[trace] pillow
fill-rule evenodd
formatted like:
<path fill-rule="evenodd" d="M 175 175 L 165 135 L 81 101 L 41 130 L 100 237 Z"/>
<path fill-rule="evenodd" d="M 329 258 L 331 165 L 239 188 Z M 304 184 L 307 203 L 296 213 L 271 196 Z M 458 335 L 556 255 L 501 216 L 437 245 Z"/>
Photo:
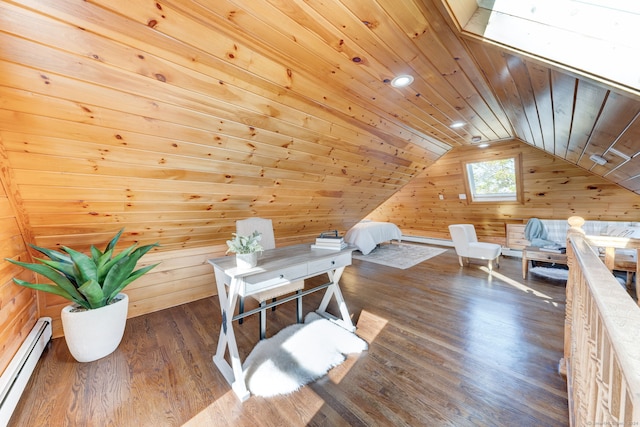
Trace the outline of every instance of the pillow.
<path fill-rule="evenodd" d="M 640 227 L 633 227 L 615 226 L 611 226 L 613 227 L 608 227 L 602 235 L 613 237 L 622 237 L 640 239 Z"/>
<path fill-rule="evenodd" d="M 627 235 L 623 237 L 638 239 L 640 239 L 640 227 L 628 227 L 627 230 Z"/>

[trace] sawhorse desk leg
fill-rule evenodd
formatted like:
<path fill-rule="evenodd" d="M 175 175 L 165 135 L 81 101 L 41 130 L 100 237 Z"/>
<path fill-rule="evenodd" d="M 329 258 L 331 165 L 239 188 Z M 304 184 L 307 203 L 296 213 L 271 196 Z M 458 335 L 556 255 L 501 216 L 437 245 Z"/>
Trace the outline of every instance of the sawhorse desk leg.
<path fill-rule="evenodd" d="M 222 323 L 216 353 L 213 357 L 213 361 L 241 401 L 247 400 L 250 396 L 246 384 L 233 327 L 233 316 L 236 303 L 239 297 L 240 282 L 236 279 L 231 279 L 222 271 L 216 268 L 215 271 L 216 281 L 222 317 Z M 345 266 L 327 272 L 331 283 L 320 286 L 319 288 L 327 287 L 324 296 L 316 312 L 323 317 L 329 319 L 352 333 L 356 329 L 351 319 L 339 285 L 339 281 Z M 339 308 L 341 319 L 326 312 L 330 299 L 335 296 Z M 224 358 L 228 348 L 231 364 Z M 300 312 L 301 299 L 296 297 Z M 225 283 L 229 283 L 227 294 Z M 250 311 L 243 314 L 249 315 Z"/>
<path fill-rule="evenodd" d="M 236 280 L 231 280 L 228 297 L 225 288 L 226 279 L 224 273 L 216 270 L 216 278 L 218 293 L 222 315 L 222 321 L 218 344 L 216 353 L 213 357 L 213 361 L 232 388 L 235 393 L 242 402 L 249 398 L 250 394 L 246 386 L 244 375 L 233 328 L 233 315 L 235 306 L 238 296 L 238 284 Z M 225 353 L 228 347 L 231 366 L 225 359 Z"/>
<path fill-rule="evenodd" d="M 329 279 L 332 283 L 326 290 L 322 300 L 316 312 L 322 316 L 331 320 L 350 332 L 354 332 L 356 328 L 353 324 L 351 319 L 343 296 L 339 286 L 339 281 L 343 272 L 346 267 L 341 267 L 333 271 L 328 272 Z M 335 296 L 342 319 L 337 318 L 326 312 L 327 307 L 333 295 Z"/>

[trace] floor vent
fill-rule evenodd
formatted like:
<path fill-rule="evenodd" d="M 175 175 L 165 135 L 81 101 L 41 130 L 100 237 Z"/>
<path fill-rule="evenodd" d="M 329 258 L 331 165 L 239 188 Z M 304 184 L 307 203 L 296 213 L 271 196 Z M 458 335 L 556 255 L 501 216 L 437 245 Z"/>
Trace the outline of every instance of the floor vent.
<path fill-rule="evenodd" d="M 6 426 L 12 414 L 41 355 L 52 336 L 51 318 L 44 317 L 39 319 L 16 354 L 0 377 L 0 426 Z"/>

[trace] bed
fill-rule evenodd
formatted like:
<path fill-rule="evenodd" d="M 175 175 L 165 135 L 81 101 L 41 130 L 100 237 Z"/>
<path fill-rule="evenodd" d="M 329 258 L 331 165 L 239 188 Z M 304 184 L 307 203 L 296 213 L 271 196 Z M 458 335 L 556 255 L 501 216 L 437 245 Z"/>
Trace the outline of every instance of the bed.
<path fill-rule="evenodd" d="M 395 224 L 387 222 L 378 222 L 365 220 L 358 223 L 347 232 L 344 238 L 346 242 L 357 247 L 364 255 L 368 254 L 379 244 L 386 241 L 396 240 L 401 242 L 402 232 Z"/>

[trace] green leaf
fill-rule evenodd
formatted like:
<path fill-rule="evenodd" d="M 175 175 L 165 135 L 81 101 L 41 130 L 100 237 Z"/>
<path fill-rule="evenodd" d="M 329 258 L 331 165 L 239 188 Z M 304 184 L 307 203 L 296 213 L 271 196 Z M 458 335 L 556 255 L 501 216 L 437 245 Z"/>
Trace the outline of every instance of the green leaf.
<path fill-rule="evenodd" d="M 159 246 L 158 242 L 153 244 L 147 245 L 141 247 L 137 249 L 131 254 L 131 258 L 136 260 L 136 262 L 144 255 L 148 252 L 155 247 Z"/>
<path fill-rule="evenodd" d="M 81 306 L 85 308 L 90 308 L 88 303 L 83 297 L 75 298 L 67 292 L 62 288 L 58 286 L 47 284 L 36 284 L 25 281 L 17 278 L 13 278 L 13 281 L 18 285 L 53 294 L 58 295 L 68 300 L 76 303 Z"/>
<path fill-rule="evenodd" d="M 84 254 L 67 247 L 62 247 L 70 256 L 76 267 L 77 272 L 78 276 L 78 283 L 83 283 L 89 280 L 93 280 L 98 281 L 98 277 L 96 264 L 94 262 L 91 258 Z"/>
<path fill-rule="evenodd" d="M 107 252 L 114 249 L 118 241 L 124 230 L 124 228 L 122 228 L 112 239 L 108 244 L 104 252 Z"/>
<path fill-rule="evenodd" d="M 114 295 L 115 290 L 119 289 L 121 285 L 128 277 L 133 270 L 135 266 L 136 261 L 128 257 L 127 257 L 120 260 L 117 264 L 112 267 L 106 276 L 103 285 L 104 292 L 108 299 Z"/>
<path fill-rule="evenodd" d="M 146 245 L 139 248 L 135 244 L 114 256 L 115 247 L 124 230 L 122 228 L 108 244 L 106 250 L 102 252 L 94 246 L 90 247 L 90 256 L 67 247 L 62 248 L 66 253 L 31 245 L 34 249 L 50 258 L 50 260 L 34 258 L 42 264 L 20 262 L 7 258 L 6 260 L 22 267 L 26 268 L 51 280 L 56 284 L 39 284 L 31 283 L 18 279 L 13 279 L 16 284 L 59 295 L 84 307 L 89 309 L 101 307 L 112 300 L 124 287 L 156 266 L 156 264 L 134 271 L 137 261 L 145 254 L 159 244 Z"/>
<path fill-rule="evenodd" d="M 78 292 L 74 284 L 66 277 L 54 269 L 46 265 L 31 263 L 26 263 L 6 258 L 6 260 L 14 264 L 21 266 L 45 277 L 51 280 L 65 292 L 71 296 L 70 300 L 80 303 L 79 301 L 84 301 L 84 297 Z M 45 291 L 58 294 L 60 293 L 53 292 L 47 288 Z M 30 284 L 36 286 L 36 284 Z M 50 284 L 45 286 L 51 286 Z"/>
<path fill-rule="evenodd" d="M 123 258 L 128 256 L 133 251 L 137 244 L 135 244 L 130 247 L 124 250 L 123 251 L 107 261 L 106 263 L 99 267 L 98 274 L 100 284 L 103 283 L 107 273 L 109 272 L 111 268 Z M 106 253 L 112 254 L 112 249 Z"/>
<path fill-rule="evenodd" d="M 86 297 L 91 309 L 102 307 L 107 304 L 106 303 L 105 295 L 100 285 L 96 280 L 90 279 L 77 289 Z"/>
<path fill-rule="evenodd" d="M 159 263 L 147 266 L 137 270 L 130 274 L 127 279 L 122 282 L 118 288 L 114 289 L 111 295 L 108 299 L 108 303 L 129 284 L 143 275 L 158 265 Z"/>
<path fill-rule="evenodd" d="M 109 250 L 100 256 L 97 260 L 96 264 L 97 268 L 98 282 L 103 283 L 105 277 L 108 271 L 108 266 L 111 259 L 112 254 L 113 250 Z"/>
<path fill-rule="evenodd" d="M 71 258 L 66 254 L 61 252 L 40 247 L 33 245 L 29 245 L 34 249 L 50 258 L 52 260 L 58 260 L 56 261 L 71 263 Z"/>
<path fill-rule="evenodd" d="M 90 250 L 92 257 L 93 260 L 96 265 L 98 265 L 98 262 L 103 253 L 93 245 L 91 245 Z"/>
<path fill-rule="evenodd" d="M 148 266 L 133 272 L 138 260 L 145 254 L 154 247 L 159 246 L 156 244 L 146 245 L 137 249 L 129 256 L 118 261 L 116 265 L 110 269 L 103 283 L 103 287 L 108 303 L 113 298 L 129 284 L 159 264 Z M 128 249 L 132 249 L 133 246 Z"/>
<path fill-rule="evenodd" d="M 77 280 L 77 277 L 75 277 L 75 269 L 73 264 L 64 262 L 49 260 L 38 258 L 33 258 L 38 261 L 44 264 L 49 266 L 66 276 L 77 289 L 78 285 L 83 282 Z"/>

